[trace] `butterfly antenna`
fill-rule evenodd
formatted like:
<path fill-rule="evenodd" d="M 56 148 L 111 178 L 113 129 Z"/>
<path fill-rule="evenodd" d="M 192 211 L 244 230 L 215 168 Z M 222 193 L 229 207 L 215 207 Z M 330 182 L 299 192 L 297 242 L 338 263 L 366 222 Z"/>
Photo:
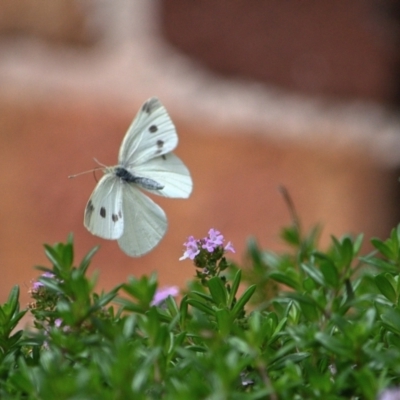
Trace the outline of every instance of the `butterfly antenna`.
<path fill-rule="evenodd" d="M 92 172 L 94 173 L 96 171 L 100 169 L 102 169 L 102 167 L 95 167 L 97 168 L 92 169 L 82 172 L 72 175 L 69 175 L 68 177 L 69 179 L 74 178 L 81 175 Z"/>
<path fill-rule="evenodd" d="M 93 172 L 93 176 L 97 184 L 98 182 L 98 180 L 96 174 L 97 169 L 92 171 Z"/>
<path fill-rule="evenodd" d="M 101 166 L 102 167 L 107 168 L 107 166 L 98 161 L 96 158 L 93 158 L 95 162 Z M 97 169 L 99 169 L 98 167 Z"/>

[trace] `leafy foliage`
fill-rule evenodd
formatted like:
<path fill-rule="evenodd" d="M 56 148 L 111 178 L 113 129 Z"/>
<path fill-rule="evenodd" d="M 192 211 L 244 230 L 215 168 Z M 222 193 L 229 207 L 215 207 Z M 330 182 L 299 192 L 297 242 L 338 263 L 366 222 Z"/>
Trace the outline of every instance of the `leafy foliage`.
<path fill-rule="evenodd" d="M 171 296 L 158 304 L 153 303 L 158 284 L 156 276 L 132 278 L 107 293 L 95 293 L 95 279 L 87 277 L 87 269 L 96 249 L 92 251 L 75 267 L 72 236 L 66 242 L 44 247 L 52 268 L 37 267 L 44 273 L 31 288 L 32 300 L 28 310 L 19 311 L 18 288 L 13 288 L 6 303 L 0 306 L 0 399 L 7 399 L 213 399 L 329 399 L 376 399 L 379 393 L 389 387 L 400 385 L 400 224 L 385 242 L 375 238 L 370 241 L 376 250 L 365 256 L 359 256 L 363 236 L 333 238 L 327 252 L 317 248 L 318 228 L 303 236 L 298 223 L 283 230 L 282 237 L 290 247 L 290 251 L 279 255 L 259 248 L 255 241 L 248 242 L 248 268 L 242 269 L 229 263 L 225 258 L 223 245 L 215 245 L 210 255 L 201 249 L 194 260 L 195 277 L 179 301 Z M 33 315 L 33 330 L 15 331 L 16 325 L 27 311 Z"/>

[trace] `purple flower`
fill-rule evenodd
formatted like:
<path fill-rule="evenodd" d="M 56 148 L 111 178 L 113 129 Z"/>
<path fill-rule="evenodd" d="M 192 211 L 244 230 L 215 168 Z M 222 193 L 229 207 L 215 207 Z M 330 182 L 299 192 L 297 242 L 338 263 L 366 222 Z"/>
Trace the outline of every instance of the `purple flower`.
<path fill-rule="evenodd" d="M 186 249 L 183 255 L 179 260 L 183 260 L 189 258 L 192 260 L 199 254 L 201 249 L 203 249 L 212 254 L 218 247 L 223 246 L 224 238 L 220 231 L 213 228 L 211 228 L 208 233 L 208 236 L 202 239 L 197 240 L 192 236 L 190 236 L 184 246 L 186 246 Z M 232 243 L 229 241 L 223 250 L 228 251 L 235 253 Z"/>
<path fill-rule="evenodd" d="M 57 318 L 54 322 L 54 325 L 58 328 L 62 325 L 62 321 L 63 322 L 61 318 Z"/>
<path fill-rule="evenodd" d="M 40 288 L 44 286 L 44 285 L 42 282 L 38 281 L 34 281 L 32 284 L 32 286 L 31 291 L 34 292 L 38 291 Z M 45 272 L 40 276 L 43 277 L 48 278 L 52 278 L 56 276 L 53 273 L 49 272 Z"/>
<path fill-rule="evenodd" d="M 400 389 L 395 387 L 396 388 L 390 388 L 383 391 L 379 396 L 379 400 L 396 400 L 400 398 Z"/>
<path fill-rule="evenodd" d="M 200 249 L 198 247 L 198 241 L 192 236 L 190 236 L 185 244 L 183 245 L 187 247 L 183 255 L 179 260 L 183 260 L 189 258 L 192 260 L 200 253 Z"/>
<path fill-rule="evenodd" d="M 45 272 L 40 276 L 43 277 L 50 278 L 54 278 L 55 276 L 53 273 L 49 272 Z"/>
<path fill-rule="evenodd" d="M 65 332 L 67 332 L 71 331 L 71 328 L 69 326 L 65 325 L 63 327 L 62 326 L 63 324 L 63 320 L 61 318 L 57 318 L 54 322 L 54 326 L 58 328 L 60 328 L 62 327 L 62 330 Z"/>
<path fill-rule="evenodd" d="M 212 228 L 212 229 L 209 230 L 208 234 L 208 238 L 206 238 L 207 242 L 214 245 L 214 247 L 216 247 L 223 244 L 224 238 L 224 236 L 218 231 Z"/>
<path fill-rule="evenodd" d="M 32 286 L 31 291 L 36 292 L 38 291 L 40 287 L 44 286 L 43 283 L 42 283 L 38 281 L 34 281 L 32 284 Z"/>
<path fill-rule="evenodd" d="M 212 253 L 215 249 L 217 246 L 213 245 L 215 244 L 207 238 L 205 238 L 204 241 L 205 241 L 203 245 L 202 244 L 202 248 L 207 250 L 210 253 Z"/>
<path fill-rule="evenodd" d="M 204 238 L 202 248 L 207 250 L 207 251 L 211 253 L 220 245 L 222 245 L 224 239 L 222 234 L 218 231 L 212 228 L 213 229 L 210 229 L 208 233 L 208 237 Z"/>
<path fill-rule="evenodd" d="M 179 288 L 176 286 L 169 286 L 159 289 L 157 289 L 153 299 L 150 305 L 152 306 L 156 305 L 155 306 L 159 305 L 164 301 L 170 296 L 174 297 L 178 295 L 179 293 Z"/>
<path fill-rule="evenodd" d="M 230 251 L 234 253 L 235 253 L 235 251 L 231 242 L 229 241 L 225 247 L 224 248 L 225 251 Z"/>
<path fill-rule="evenodd" d="M 223 245 L 224 240 L 224 236 L 219 231 L 212 228 L 213 229 L 210 229 L 208 233 L 208 237 L 207 237 L 203 239 L 204 245 L 203 243 L 202 248 L 207 250 L 207 251 L 211 253 L 219 246 Z M 224 248 L 224 250 L 235 252 L 231 243 L 232 242 L 228 242 L 228 243 Z"/>

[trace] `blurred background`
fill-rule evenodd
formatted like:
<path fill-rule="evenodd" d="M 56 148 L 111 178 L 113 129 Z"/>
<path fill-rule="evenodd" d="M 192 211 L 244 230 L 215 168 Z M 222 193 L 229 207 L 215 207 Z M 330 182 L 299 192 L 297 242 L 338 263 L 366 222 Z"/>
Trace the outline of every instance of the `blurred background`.
<path fill-rule="evenodd" d="M 285 186 L 292 197 L 305 229 L 319 223 L 323 226 L 322 245 L 327 245 L 330 235 L 364 232 L 367 238 L 374 236 L 385 237 L 399 221 L 400 107 L 400 6 L 396 0 L 311 1 L 207 0 L 198 1 L 176 0 L 1 0 L 0 5 L 0 158 L 2 177 L 0 204 L 0 301 L 5 301 L 13 284 L 21 285 L 22 305 L 29 301 L 28 291 L 32 280 L 39 275 L 34 265 L 48 265 L 41 244 L 65 241 L 70 232 L 74 233 L 77 263 L 92 246 L 102 244 L 90 269 L 100 271 L 99 288 L 109 289 L 132 275 L 148 274 L 157 270 L 162 285 L 183 285 L 195 273 L 190 261 L 179 262 L 184 242 L 190 234 L 201 239 L 211 227 L 220 230 L 236 247 L 235 261 L 243 261 L 247 238 L 254 235 L 261 246 L 280 251 L 279 229 L 290 223 L 290 215 L 278 187 Z M 93 156 L 106 165 L 116 164 L 119 146 L 128 126 L 142 103 L 151 96 L 158 96 L 169 112 L 178 130 L 180 142 L 176 152 L 189 167 L 194 181 L 194 191 L 189 200 L 156 199 L 169 216 L 169 230 L 165 238 L 150 254 L 138 259 L 126 257 L 114 241 L 106 241 L 91 235 L 83 226 L 83 210 L 96 182 L 91 173 L 69 181 L 67 176 L 96 166 Z"/>

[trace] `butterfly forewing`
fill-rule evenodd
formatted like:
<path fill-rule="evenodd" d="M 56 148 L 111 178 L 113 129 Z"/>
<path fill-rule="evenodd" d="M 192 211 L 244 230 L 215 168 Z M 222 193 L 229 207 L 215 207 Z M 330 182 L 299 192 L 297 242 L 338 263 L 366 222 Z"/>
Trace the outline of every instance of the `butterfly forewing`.
<path fill-rule="evenodd" d="M 84 218 L 84 225 L 93 234 L 106 239 L 118 239 L 122 234 L 124 230 L 124 222 L 122 204 L 122 195 L 123 183 L 112 173 L 106 173 L 101 179 L 94 190 L 86 206 Z"/>
<path fill-rule="evenodd" d="M 119 245 L 124 252 L 129 255 L 134 257 L 138 257 L 147 253 L 155 247 L 161 240 L 167 229 L 167 221 L 166 216 L 163 210 L 147 196 L 140 192 L 135 186 L 127 184 L 124 188 L 123 195 L 123 210 L 125 229 L 123 234 L 118 241 Z"/>
<path fill-rule="evenodd" d="M 162 156 L 147 161 L 144 165 L 140 165 L 135 168 L 135 173 L 140 176 L 151 179 L 159 183 L 163 188 L 159 190 L 148 190 L 152 193 L 171 198 L 188 198 L 192 190 L 192 180 L 188 169 L 178 157 L 172 153 L 169 153 Z"/>
<path fill-rule="evenodd" d="M 138 165 L 143 163 L 150 159 L 167 153 L 171 151 L 177 146 L 178 138 L 175 127 L 166 110 L 157 98 L 151 98 L 143 104 L 128 130 L 123 140 L 119 154 L 119 164 L 125 167 Z"/>

